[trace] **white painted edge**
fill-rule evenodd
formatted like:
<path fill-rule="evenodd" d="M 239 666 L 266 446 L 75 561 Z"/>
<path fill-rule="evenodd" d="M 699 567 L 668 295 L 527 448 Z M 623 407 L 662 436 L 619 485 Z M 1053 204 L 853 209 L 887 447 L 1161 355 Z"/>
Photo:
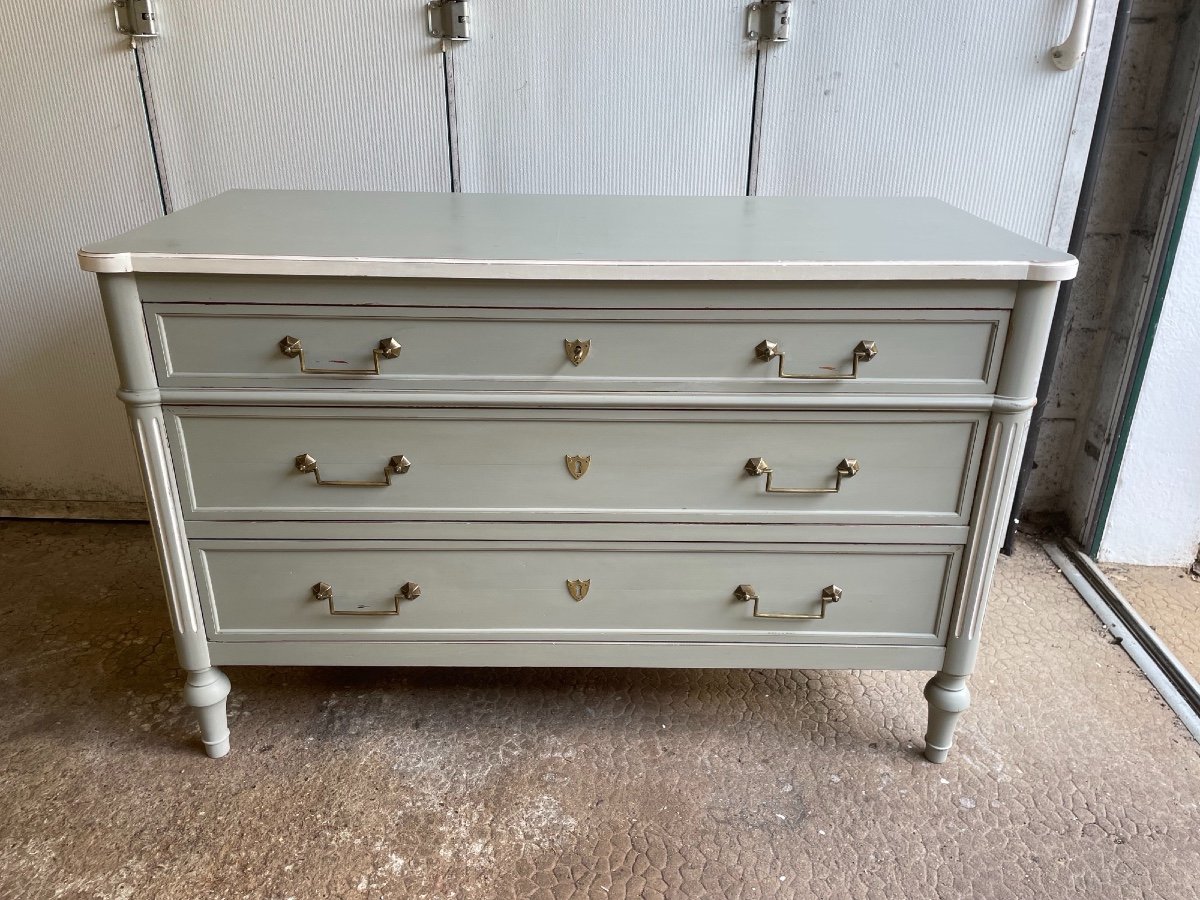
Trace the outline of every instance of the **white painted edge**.
<path fill-rule="evenodd" d="M 895 261 L 877 260 L 820 262 L 808 261 L 730 261 L 494 260 L 415 258 L 259 256 L 121 252 L 99 253 L 80 250 L 78 256 L 82 270 L 106 274 L 130 272 L 208 274 L 556 280 L 758 281 L 875 280 L 1017 280 L 1059 282 L 1073 278 L 1079 266 L 1075 258 L 1058 261 Z"/>

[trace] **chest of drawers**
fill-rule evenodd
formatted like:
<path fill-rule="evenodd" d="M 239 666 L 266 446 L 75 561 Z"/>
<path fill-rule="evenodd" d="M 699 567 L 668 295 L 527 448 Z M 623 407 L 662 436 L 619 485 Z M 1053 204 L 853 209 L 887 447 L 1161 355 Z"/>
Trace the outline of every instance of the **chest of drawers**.
<path fill-rule="evenodd" d="M 944 761 L 968 691 L 995 554 L 1010 503 L 1059 281 L 1073 276 L 1076 261 L 932 200 L 552 197 L 240 191 L 227 194 L 80 253 L 83 268 L 97 272 L 160 555 L 188 703 L 197 708 L 204 747 L 214 757 L 229 751 L 224 664 L 901 668 L 931 670 L 926 757 Z"/>

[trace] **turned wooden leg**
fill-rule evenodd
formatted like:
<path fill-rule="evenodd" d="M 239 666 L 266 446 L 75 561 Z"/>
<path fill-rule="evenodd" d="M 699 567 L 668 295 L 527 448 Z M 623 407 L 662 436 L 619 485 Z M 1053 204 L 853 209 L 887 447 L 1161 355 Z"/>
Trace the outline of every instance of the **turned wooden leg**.
<path fill-rule="evenodd" d="M 230 691 L 230 683 L 226 675 L 215 666 L 189 672 L 184 690 L 185 701 L 197 711 L 203 745 L 208 756 L 217 759 L 227 754 L 230 748 L 226 711 L 226 699 Z"/>
<path fill-rule="evenodd" d="M 945 761 L 953 742 L 953 734 L 960 715 L 970 705 L 970 694 L 966 686 L 966 677 L 939 672 L 925 686 L 924 695 L 928 702 L 928 725 L 924 755 L 929 762 L 940 763 Z"/>

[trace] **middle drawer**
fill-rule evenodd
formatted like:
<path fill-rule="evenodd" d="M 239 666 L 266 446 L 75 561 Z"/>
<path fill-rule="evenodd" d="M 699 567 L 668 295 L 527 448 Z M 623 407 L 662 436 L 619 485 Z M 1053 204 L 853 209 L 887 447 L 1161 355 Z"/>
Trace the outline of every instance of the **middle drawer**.
<path fill-rule="evenodd" d="M 573 410 L 333 409 L 176 407 L 167 410 L 185 518 L 218 520 L 436 520 L 873 523 L 961 525 L 967 523 L 987 413 Z"/>

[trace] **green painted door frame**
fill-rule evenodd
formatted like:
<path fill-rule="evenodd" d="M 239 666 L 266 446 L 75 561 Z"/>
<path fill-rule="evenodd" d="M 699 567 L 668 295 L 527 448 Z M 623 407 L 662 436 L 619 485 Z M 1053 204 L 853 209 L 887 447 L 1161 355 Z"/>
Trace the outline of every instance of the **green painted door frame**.
<path fill-rule="evenodd" d="M 1166 249 L 1156 276 L 1153 297 L 1121 415 L 1114 448 L 1102 477 L 1104 481 L 1093 532 L 1087 539 L 1088 554 L 1094 558 L 1099 551 L 1107 523 L 1114 494 L 1151 353 L 1187 212 L 1200 158 L 1200 129 L 1194 129 L 1191 137 L 1187 167 L 1179 188 L 1179 196 Z"/>

